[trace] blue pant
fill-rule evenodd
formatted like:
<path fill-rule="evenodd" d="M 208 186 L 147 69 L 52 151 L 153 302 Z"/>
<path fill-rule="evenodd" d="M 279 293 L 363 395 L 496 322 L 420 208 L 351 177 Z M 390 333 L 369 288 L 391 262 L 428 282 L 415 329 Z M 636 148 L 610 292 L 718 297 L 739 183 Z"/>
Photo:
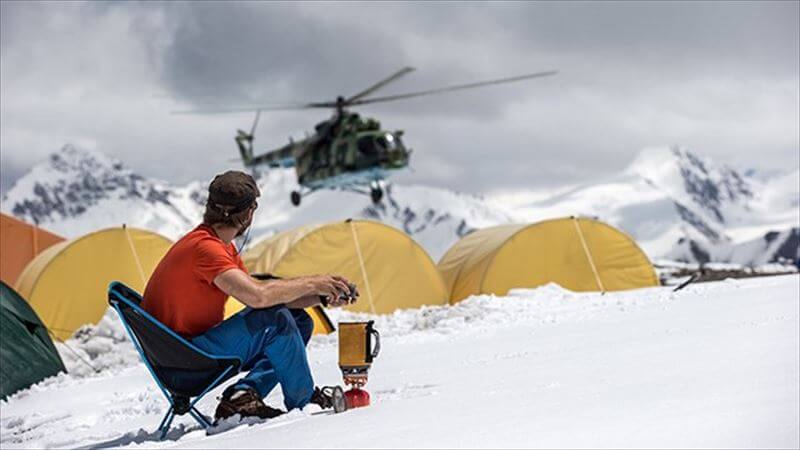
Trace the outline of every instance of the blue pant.
<path fill-rule="evenodd" d="M 286 409 L 301 408 L 308 403 L 313 392 L 314 384 L 308 363 L 305 346 L 309 340 L 313 330 L 313 320 L 303 309 L 290 309 L 283 305 L 262 309 L 246 308 L 203 334 L 192 339 L 192 343 L 211 354 L 237 356 L 243 361 L 242 370 L 249 370 L 248 374 L 227 389 L 225 395 L 236 389 L 248 387 L 255 389 L 262 397 L 266 397 L 277 384 L 281 385 Z"/>

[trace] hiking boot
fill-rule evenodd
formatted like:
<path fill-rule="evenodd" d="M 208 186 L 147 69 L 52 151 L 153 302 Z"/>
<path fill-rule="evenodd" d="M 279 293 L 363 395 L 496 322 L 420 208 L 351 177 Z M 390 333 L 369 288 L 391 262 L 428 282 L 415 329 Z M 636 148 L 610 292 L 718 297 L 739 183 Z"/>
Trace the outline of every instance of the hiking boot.
<path fill-rule="evenodd" d="M 262 400 L 256 391 L 250 388 L 235 390 L 229 397 L 223 396 L 215 412 L 215 420 L 226 419 L 238 413 L 242 418 L 249 417 L 257 417 L 263 419 L 268 419 L 276 417 L 284 413 L 283 411 L 267 406 Z"/>
<path fill-rule="evenodd" d="M 327 386 L 320 388 L 315 386 L 310 402 L 317 405 L 323 409 L 329 409 L 333 408 L 336 413 L 342 412 L 347 409 L 346 405 L 344 392 L 340 386 Z"/>

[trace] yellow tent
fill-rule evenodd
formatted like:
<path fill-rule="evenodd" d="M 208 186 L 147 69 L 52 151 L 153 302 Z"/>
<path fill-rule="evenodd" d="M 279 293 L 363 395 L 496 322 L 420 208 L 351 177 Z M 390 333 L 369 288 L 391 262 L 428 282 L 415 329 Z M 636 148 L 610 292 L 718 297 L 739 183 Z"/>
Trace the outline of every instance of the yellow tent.
<path fill-rule="evenodd" d="M 489 293 L 504 296 L 511 288 L 534 287 L 553 282 L 573 291 L 612 291 L 659 285 L 658 277 L 648 258 L 629 236 L 605 223 L 587 218 L 562 218 L 530 224 L 502 225 L 476 231 L 466 236 L 452 246 L 439 262 L 438 267 L 449 289 L 451 304 L 460 301 L 471 295 Z"/>
<path fill-rule="evenodd" d="M 357 284 L 361 296 L 357 304 L 346 307 L 351 311 L 378 313 L 390 313 L 398 309 L 418 307 L 422 305 L 447 305 L 447 290 L 435 265 L 423 248 L 401 231 L 377 222 L 358 220 L 348 221 L 306 226 L 284 232 L 263 240 L 243 255 L 244 262 L 251 273 L 267 273 L 285 278 L 319 274 L 338 274 Z"/>
<path fill-rule="evenodd" d="M 107 287 L 111 281 L 118 280 L 142 293 L 150 275 L 171 244 L 168 239 L 156 233 L 122 226 L 99 231 L 74 239 L 55 244 L 41 253 L 28 264 L 18 279 L 15 289 L 29 302 L 43 322 L 59 339 L 68 339 L 81 325 L 98 323 L 107 309 Z"/>
<path fill-rule="evenodd" d="M 335 327 L 330 319 L 325 312 L 324 309 L 319 306 L 315 306 L 310 308 L 306 308 L 306 311 L 312 319 L 314 324 L 313 333 L 316 334 L 329 334 L 335 331 Z M 225 305 L 225 319 L 244 309 L 244 305 L 232 297 L 229 297 Z"/>

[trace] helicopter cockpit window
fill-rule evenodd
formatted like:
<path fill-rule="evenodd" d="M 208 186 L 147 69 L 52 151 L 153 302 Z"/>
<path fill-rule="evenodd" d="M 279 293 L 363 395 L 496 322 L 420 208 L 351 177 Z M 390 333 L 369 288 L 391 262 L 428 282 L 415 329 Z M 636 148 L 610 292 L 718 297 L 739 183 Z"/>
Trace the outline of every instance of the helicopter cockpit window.
<path fill-rule="evenodd" d="M 376 136 L 374 139 L 374 144 L 377 150 L 382 153 L 389 152 L 393 152 L 397 150 L 402 148 L 402 144 L 399 139 L 390 133 L 386 133 L 385 135 Z"/>
<path fill-rule="evenodd" d="M 402 143 L 399 137 L 395 136 L 389 132 L 384 135 L 377 138 L 378 145 L 382 148 L 389 151 L 393 151 L 402 148 Z"/>
<path fill-rule="evenodd" d="M 372 156 L 377 154 L 378 150 L 375 145 L 374 137 L 370 135 L 371 136 L 364 136 L 358 139 L 357 143 L 358 151 L 367 156 Z"/>
<path fill-rule="evenodd" d="M 379 151 L 384 152 L 389 148 L 388 145 L 387 139 L 383 136 L 378 136 L 375 138 L 375 142 L 376 146 L 379 150 Z"/>

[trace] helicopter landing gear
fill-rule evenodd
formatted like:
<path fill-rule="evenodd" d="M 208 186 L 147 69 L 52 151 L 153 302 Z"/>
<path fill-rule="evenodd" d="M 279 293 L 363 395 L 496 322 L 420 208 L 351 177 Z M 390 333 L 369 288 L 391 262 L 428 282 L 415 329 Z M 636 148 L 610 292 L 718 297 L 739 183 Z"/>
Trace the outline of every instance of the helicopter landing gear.
<path fill-rule="evenodd" d="M 299 191 L 292 191 L 290 195 L 290 199 L 293 206 L 297 207 L 300 205 L 302 197 Z"/>
<path fill-rule="evenodd" d="M 375 187 L 371 188 L 370 195 L 373 204 L 378 204 L 382 200 L 383 194 L 383 190 L 378 186 L 379 187 Z"/>
<path fill-rule="evenodd" d="M 372 202 L 376 205 L 380 203 L 382 199 L 383 195 L 383 191 L 380 180 L 375 180 L 370 183 L 370 195 Z"/>
<path fill-rule="evenodd" d="M 318 190 L 320 188 L 310 188 L 305 190 L 295 190 L 290 193 L 290 200 L 293 206 L 297 207 L 300 205 L 302 198 L 311 194 Z"/>

